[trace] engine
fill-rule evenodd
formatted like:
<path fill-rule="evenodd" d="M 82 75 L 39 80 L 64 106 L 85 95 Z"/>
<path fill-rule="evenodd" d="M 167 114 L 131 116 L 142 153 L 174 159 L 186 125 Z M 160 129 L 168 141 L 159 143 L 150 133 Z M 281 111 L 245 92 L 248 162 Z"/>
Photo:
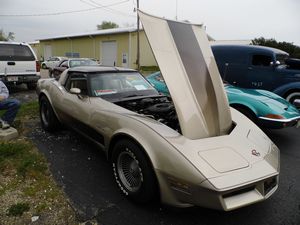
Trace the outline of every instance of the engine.
<path fill-rule="evenodd" d="M 166 97 L 149 97 L 147 98 L 139 99 L 124 101 L 116 103 L 118 105 L 127 109 L 138 113 L 154 119 L 162 123 L 179 132 L 180 132 L 180 127 L 178 119 L 174 105 L 170 98 Z"/>

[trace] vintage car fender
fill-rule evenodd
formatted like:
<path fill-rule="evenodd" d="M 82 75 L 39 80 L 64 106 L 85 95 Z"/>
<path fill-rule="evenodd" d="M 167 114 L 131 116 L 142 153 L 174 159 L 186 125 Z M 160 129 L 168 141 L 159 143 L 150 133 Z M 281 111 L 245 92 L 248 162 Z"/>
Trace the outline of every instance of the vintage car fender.
<path fill-rule="evenodd" d="M 292 83 L 288 83 L 281 86 L 273 90 L 273 92 L 285 98 L 287 93 L 290 93 L 288 92 L 295 90 L 293 91 L 298 91 L 299 93 L 300 89 L 300 82 L 290 82 Z M 300 77 L 300 73 L 298 76 Z"/>

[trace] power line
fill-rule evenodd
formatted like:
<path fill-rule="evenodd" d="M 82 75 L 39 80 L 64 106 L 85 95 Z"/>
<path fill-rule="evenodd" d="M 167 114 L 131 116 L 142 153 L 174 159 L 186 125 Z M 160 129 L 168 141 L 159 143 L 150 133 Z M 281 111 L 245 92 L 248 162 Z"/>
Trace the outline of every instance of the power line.
<path fill-rule="evenodd" d="M 56 12 L 40 14 L 0 14 L 0 17 L 31 17 L 48 16 L 53 16 L 67 14 L 78 13 L 90 11 L 93 11 L 105 8 L 112 6 L 119 5 L 129 1 L 130 0 L 125 0 L 123 1 L 122 1 L 114 3 L 108 5 L 104 5 L 86 9 L 78 10 L 64 11 L 60 12 Z"/>
<path fill-rule="evenodd" d="M 127 17 L 136 17 L 133 15 L 131 15 L 127 13 L 114 9 L 110 8 L 109 7 L 99 3 L 100 2 L 97 2 L 93 0 L 85 1 L 87 0 L 79 0 L 82 2 L 91 6 L 98 7 L 104 7 L 101 9 L 103 9 L 112 13 Z"/>

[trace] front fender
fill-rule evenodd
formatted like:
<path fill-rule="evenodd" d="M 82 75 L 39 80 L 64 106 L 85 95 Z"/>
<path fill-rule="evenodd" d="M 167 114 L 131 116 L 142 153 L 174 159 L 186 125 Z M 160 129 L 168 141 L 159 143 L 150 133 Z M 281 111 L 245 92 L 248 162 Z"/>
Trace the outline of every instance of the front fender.
<path fill-rule="evenodd" d="M 300 82 L 290 82 L 292 83 L 288 83 L 281 86 L 277 88 L 272 91 L 273 92 L 279 95 L 284 98 L 286 94 L 287 93 L 291 91 L 292 90 L 300 90 Z"/>

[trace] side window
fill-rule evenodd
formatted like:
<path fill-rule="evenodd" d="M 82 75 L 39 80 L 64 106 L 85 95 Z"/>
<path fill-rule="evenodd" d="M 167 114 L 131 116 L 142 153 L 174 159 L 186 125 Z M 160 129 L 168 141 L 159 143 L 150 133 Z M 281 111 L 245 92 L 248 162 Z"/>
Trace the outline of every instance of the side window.
<path fill-rule="evenodd" d="M 58 66 L 61 67 L 68 67 L 68 61 L 64 61 Z"/>
<path fill-rule="evenodd" d="M 87 80 L 86 75 L 82 74 L 70 74 L 68 78 L 65 85 L 65 89 L 69 92 L 71 88 L 79 88 L 81 90 L 81 94 L 84 95 L 88 95 Z"/>
<path fill-rule="evenodd" d="M 272 57 L 267 55 L 260 55 L 256 54 L 258 55 L 253 55 L 252 58 L 252 65 L 257 66 L 269 67 L 271 62 L 272 62 Z"/>

